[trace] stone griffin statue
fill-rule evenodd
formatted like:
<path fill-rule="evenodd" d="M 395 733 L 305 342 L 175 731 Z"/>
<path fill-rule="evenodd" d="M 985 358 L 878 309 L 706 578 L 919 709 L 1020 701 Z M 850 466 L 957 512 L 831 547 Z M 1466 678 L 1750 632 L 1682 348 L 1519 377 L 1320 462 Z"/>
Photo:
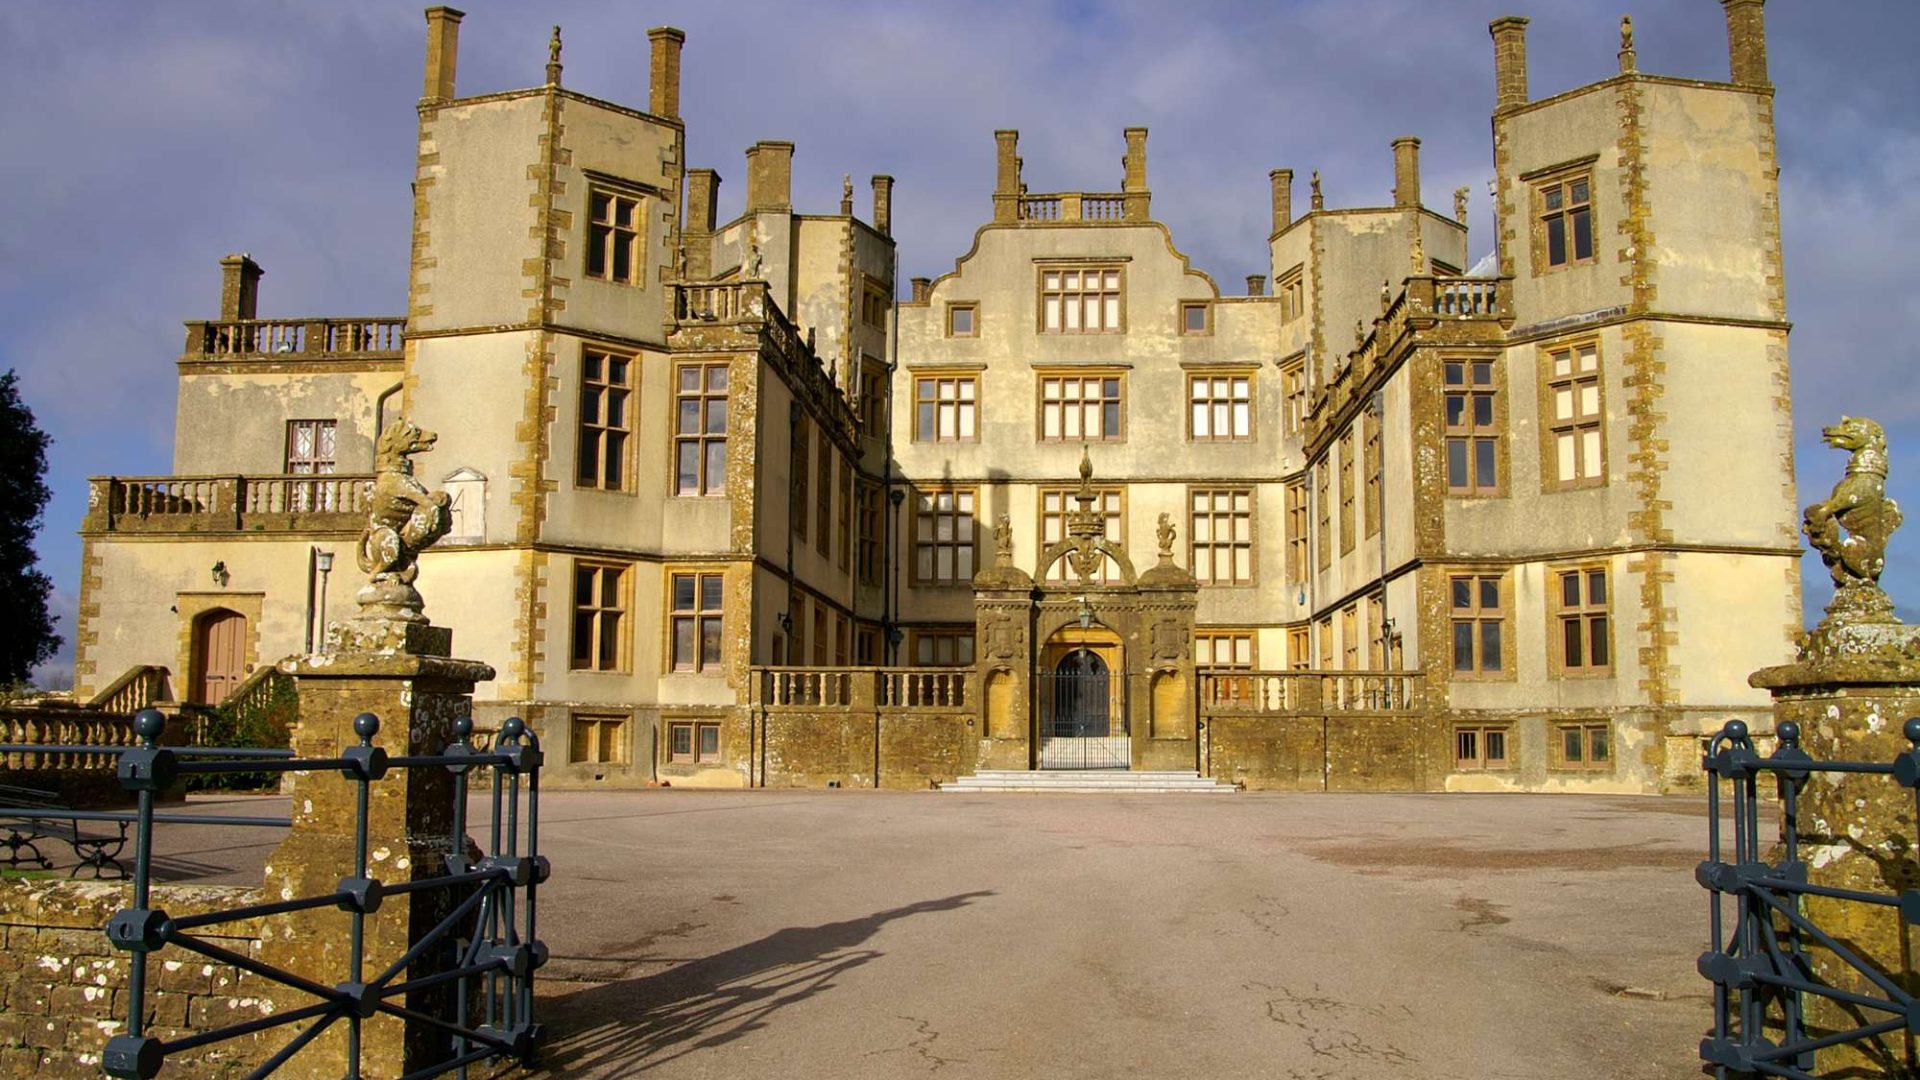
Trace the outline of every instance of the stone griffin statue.
<path fill-rule="evenodd" d="M 1888 540 L 1903 520 L 1896 502 L 1885 493 L 1888 464 L 1885 434 L 1880 424 L 1867 418 L 1843 417 L 1840 423 L 1821 429 L 1826 444 L 1852 453 L 1846 471 L 1826 500 L 1806 507 L 1802 531 L 1828 567 L 1837 591 L 1827 613 L 1844 621 L 1867 622 L 1894 621 L 1891 601 L 1878 586 Z"/>
<path fill-rule="evenodd" d="M 357 548 L 357 566 L 371 578 L 356 596 L 363 619 L 425 623 L 422 598 L 413 585 L 418 573 L 416 555 L 446 535 L 451 528 L 448 494 L 430 491 L 415 477 L 411 456 L 430 450 L 438 437 L 402 417 L 382 432 L 376 449 L 376 474 L 367 520 Z"/>

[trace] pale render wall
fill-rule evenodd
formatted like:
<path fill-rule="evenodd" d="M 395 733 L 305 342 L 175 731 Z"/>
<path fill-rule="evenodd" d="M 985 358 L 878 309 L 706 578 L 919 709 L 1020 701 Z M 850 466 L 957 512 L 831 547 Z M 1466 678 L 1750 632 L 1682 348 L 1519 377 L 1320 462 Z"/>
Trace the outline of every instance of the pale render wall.
<path fill-rule="evenodd" d="M 461 327 L 521 324 L 531 303 L 524 296 L 523 260 L 539 257 L 540 243 L 533 237 L 539 208 L 529 204 L 536 187 L 528 172 L 540 159 L 539 139 L 545 134 L 544 95 L 536 94 L 512 99 L 449 105 L 436 111 L 421 146 L 422 154 L 439 154 L 432 185 L 424 189 L 430 244 L 425 254 L 434 264 L 416 271 L 417 280 L 428 288 L 421 300 L 432 308 L 430 313 L 412 312 L 408 326 L 413 333 Z"/>
<path fill-rule="evenodd" d="M 1653 83 L 1642 87 L 1647 129 L 1645 158 L 1656 243 L 1651 253 L 1660 310 L 1736 318 L 1771 319 L 1768 248 L 1759 240 L 1768 234 L 1765 207 L 1772 181 L 1765 98 L 1733 87 L 1681 86 Z"/>
<path fill-rule="evenodd" d="M 287 421 L 296 419 L 336 420 L 336 472 L 372 472 L 376 421 L 374 404 L 379 394 L 400 381 L 399 371 L 356 371 L 345 365 L 338 372 L 277 374 L 183 374 L 178 383 L 173 474 L 281 474 L 286 468 Z"/>
<path fill-rule="evenodd" d="M 570 152 L 569 160 L 556 163 L 556 176 L 566 189 L 554 197 L 555 207 L 572 215 L 564 255 L 555 269 L 556 276 L 568 280 L 559 321 L 570 327 L 654 343 L 662 341 L 663 290 L 660 271 L 671 263 L 667 243 L 676 214 L 680 165 L 674 151 L 678 131 L 662 122 L 575 98 L 561 99 L 564 147 Z M 589 193 L 595 181 L 589 172 L 652 189 L 643 208 L 648 224 L 642 262 L 645 271 L 637 285 L 616 284 L 587 276 Z"/>
<path fill-rule="evenodd" d="M 1659 324 L 1660 355 L 1667 362 L 1661 406 L 1667 417 L 1659 432 L 1668 445 L 1662 486 L 1673 506 L 1664 516 L 1678 541 L 1797 548 L 1799 514 L 1782 473 L 1792 458 L 1788 434 L 1777 413 L 1773 365 L 1765 354 L 1773 336 L 1763 329 L 1665 322 Z"/>
<path fill-rule="evenodd" d="M 1522 326 L 1564 315 L 1589 312 L 1628 304 L 1632 294 L 1618 259 L 1626 243 L 1619 229 L 1626 216 L 1621 180 L 1619 96 L 1616 89 L 1598 86 L 1557 98 L 1553 103 L 1496 120 L 1496 132 L 1503 132 L 1508 161 L 1498 164 L 1502 205 L 1512 214 L 1500 224 L 1513 235 L 1502 239 L 1503 251 L 1514 263 L 1514 305 Z M 1532 234 L 1536 222 L 1532 182 L 1519 179 L 1523 175 L 1580 161 L 1594 156 L 1591 164 L 1595 261 L 1556 268 L 1535 265 Z"/>
<path fill-rule="evenodd" d="M 1674 680 L 1682 703 L 1697 706 L 1767 706 L 1771 700 L 1768 692 L 1748 687 L 1747 676 L 1760 668 L 1793 662 L 1797 619 L 1792 621 L 1782 594 L 1788 560 L 1783 557 L 1708 553 L 1683 553 L 1672 558 L 1674 581 L 1667 586 L 1667 599 L 1676 610 L 1679 630 Z"/>
<path fill-rule="evenodd" d="M 487 478 L 486 542 L 509 543 L 514 537 L 518 511 L 507 502 L 511 489 L 508 466 L 526 451 L 518 446 L 517 428 L 526 403 L 528 350 L 537 337 L 531 332 L 515 331 L 444 338 L 425 338 L 409 343 L 414 352 L 412 367 L 415 380 L 409 391 L 408 414 L 418 425 L 439 435 L 435 449 L 414 459 L 420 476 L 439 479 L 462 467 L 475 469 Z"/>

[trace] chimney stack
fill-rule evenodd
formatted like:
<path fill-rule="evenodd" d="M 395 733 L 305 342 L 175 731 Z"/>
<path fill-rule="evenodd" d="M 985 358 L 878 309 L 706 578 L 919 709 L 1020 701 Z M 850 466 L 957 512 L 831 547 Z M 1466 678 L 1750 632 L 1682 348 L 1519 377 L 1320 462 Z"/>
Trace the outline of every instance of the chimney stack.
<path fill-rule="evenodd" d="M 1265 296 L 1266 275 L 1252 274 L 1246 276 L 1247 295 L 1251 297 Z"/>
<path fill-rule="evenodd" d="M 872 224 L 877 231 L 884 235 L 890 236 L 891 204 L 894 177 L 884 174 L 871 176 L 873 196 Z"/>
<path fill-rule="evenodd" d="M 1528 85 L 1525 36 L 1528 19 L 1516 16 L 1507 16 L 1491 21 L 1489 28 L 1495 46 L 1496 100 L 1496 112 L 1526 104 L 1528 100 Z"/>
<path fill-rule="evenodd" d="M 931 279 L 924 277 L 912 277 L 910 281 L 912 302 L 925 303 L 930 299 L 931 287 Z"/>
<path fill-rule="evenodd" d="M 1019 131 L 1011 129 L 1001 129 L 994 132 L 996 144 L 996 184 L 994 194 L 994 222 L 999 223 L 1011 223 L 1018 221 L 1020 193 L 1022 188 L 1021 163 L 1017 150 Z"/>
<path fill-rule="evenodd" d="M 716 227 L 718 189 L 722 181 L 716 170 L 709 168 L 692 168 L 687 171 L 687 198 L 690 219 L 686 231 L 697 233 L 711 233 Z"/>
<path fill-rule="evenodd" d="M 229 255 L 221 259 L 222 279 L 220 317 L 222 321 L 252 320 L 257 317 L 258 284 L 264 270 L 245 253 Z"/>
<path fill-rule="evenodd" d="M 1277 234 L 1289 226 L 1292 220 L 1292 191 L 1293 169 L 1275 169 L 1270 172 L 1273 225 L 1273 232 Z"/>
<path fill-rule="evenodd" d="M 1394 206 L 1401 208 L 1419 208 L 1421 204 L 1419 158 L 1420 139 L 1412 136 L 1403 136 L 1392 141 L 1395 179 L 1394 190 Z"/>
<path fill-rule="evenodd" d="M 1722 0 L 1726 18 L 1730 48 L 1731 81 L 1741 85 L 1764 86 L 1769 84 L 1764 23 L 1764 0 Z"/>
<path fill-rule="evenodd" d="M 747 150 L 747 179 L 746 212 L 751 213 L 767 210 L 791 211 L 791 164 L 794 148 L 791 142 L 762 140 Z"/>
<path fill-rule="evenodd" d="M 681 53 L 685 40 L 685 33 L 677 28 L 662 26 L 647 31 L 651 44 L 650 100 L 649 111 L 657 116 L 678 119 L 681 75 Z"/>
<path fill-rule="evenodd" d="M 1126 151 L 1123 163 L 1124 218 L 1129 221 L 1144 221 L 1149 219 L 1149 191 L 1147 181 L 1147 153 L 1146 146 L 1148 129 L 1143 127 L 1125 128 Z"/>
<path fill-rule="evenodd" d="M 459 25 L 465 13 L 445 5 L 426 9 L 427 37 L 423 98 L 432 101 L 442 101 L 454 98 Z"/>

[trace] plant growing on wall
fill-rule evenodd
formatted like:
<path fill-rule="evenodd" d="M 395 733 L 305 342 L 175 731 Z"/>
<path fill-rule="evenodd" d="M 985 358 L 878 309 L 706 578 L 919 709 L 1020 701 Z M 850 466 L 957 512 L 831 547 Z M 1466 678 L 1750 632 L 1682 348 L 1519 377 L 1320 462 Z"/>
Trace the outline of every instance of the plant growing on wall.
<path fill-rule="evenodd" d="M 47 606 L 52 581 L 37 569 L 33 544 L 50 492 L 44 481 L 47 447 L 51 442 L 19 395 L 16 372 L 10 370 L 0 377 L 0 623 L 7 631 L 0 634 L 0 686 L 25 680 L 36 666 L 52 656 L 62 642 Z"/>

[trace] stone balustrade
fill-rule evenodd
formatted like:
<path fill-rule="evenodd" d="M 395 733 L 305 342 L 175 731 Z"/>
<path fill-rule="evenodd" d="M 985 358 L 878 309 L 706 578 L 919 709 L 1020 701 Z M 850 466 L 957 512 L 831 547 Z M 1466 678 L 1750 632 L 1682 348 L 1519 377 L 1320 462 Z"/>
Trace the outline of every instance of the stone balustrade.
<path fill-rule="evenodd" d="M 188 321 L 183 361 L 256 360 L 278 358 L 307 360 L 322 359 L 400 359 L 406 327 L 405 317 L 381 317 Z"/>
<path fill-rule="evenodd" d="M 1275 672 L 1205 670 L 1199 671 L 1200 707 L 1202 715 L 1275 716 L 1363 713 L 1416 714 L 1425 709 L 1424 673 L 1407 671 L 1324 671 L 1294 670 Z"/>
<path fill-rule="evenodd" d="M 0 708 L 0 744 L 33 747 L 81 746 L 112 748 L 132 747 L 138 743 L 129 715 L 107 713 L 76 707 L 53 708 L 28 706 Z M 113 772 L 119 757 L 111 748 L 88 752 L 26 749 L 0 753 L 0 768 L 13 772 L 87 770 Z"/>
<path fill-rule="evenodd" d="M 1064 192 L 1020 196 L 1018 203 L 1018 217 L 1020 221 L 1043 222 L 1146 221 L 1145 194 Z"/>
<path fill-rule="evenodd" d="M 205 532 L 353 532 L 362 527 L 375 480 L 373 474 L 323 474 L 313 475 L 126 477 L 90 477 L 89 508 L 82 526 L 83 533 L 134 532 L 182 533 Z"/>
<path fill-rule="evenodd" d="M 795 710 L 841 709 L 858 712 L 878 710 L 901 711 L 953 712 L 970 710 L 973 702 L 971 668 L 795 667 L 753 667 L 754 705 L 768 709 Z"/>

